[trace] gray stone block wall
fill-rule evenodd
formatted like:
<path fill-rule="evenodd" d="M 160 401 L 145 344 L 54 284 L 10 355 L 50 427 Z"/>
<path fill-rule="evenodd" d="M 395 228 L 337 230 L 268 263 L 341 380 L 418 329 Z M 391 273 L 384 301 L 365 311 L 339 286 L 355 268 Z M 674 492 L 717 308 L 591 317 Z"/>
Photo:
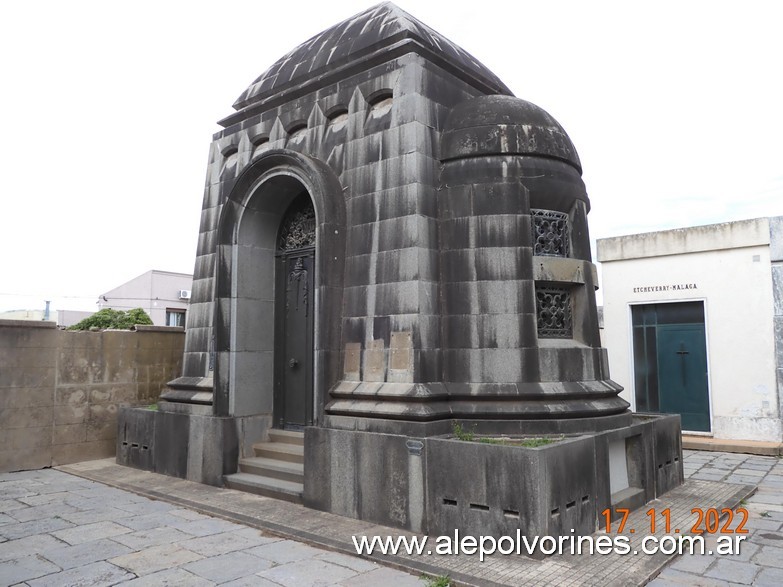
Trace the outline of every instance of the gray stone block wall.
<path fill-rule="evenodd" d="M 342 183 L 347 224 L 344 290 L 324 292 L 343 297 L 342 334 L 337 352 L 342 356 L 346 344 L 360 343 L 360 366 L 380 353 L 384 367 L 369 378 L 396 381 L 437 380 L 440 371 L 439 282 L 437 204 L 439 131 L 453 103 L 476 94 L 476 90 L 411 52 L 378 67 L 254 116 L 217 134 L 211 148 L 196 261 L 183 372 L 184 378 L 208 376 L 214 321 L 221 319 L 213 311 L 219 222 L 228 195 L 245 168 L 263 153 L 282 148 L 315 157 L 328 163 Z M 414 350 L 404 352 L 410 361 L 399 360 L 390 368 L 392 332 L 409 332 Z M 372 95 L 390 91 L 393 105 L 388 111 L 373 115 Z M 333 125 L 327 115 L 333 110 L 347 109 L 345 122 Z M 307 121 L 307 129 L 293 138 L 286 130 L 299 121 Z M 326 389 L 343 375 L 338 364 L 332 378 L 324 382 Z"/>
<path fill-rule="evenodd" d="M 115 455 L 118 406 L 156 403 L 162 388 L 182 370 L 183 331 L 138 331 L 73 332 L 57 330 L 53 322 L 0 321 L 0 472 L 40 468 Z"/>
<path fill-rule="evenodd" d="M 274 284 L 274 244 L 249 245 L 247 227 L 271 240 L 292 194 L 273 193 L 264 173 L 288 173 L 309 193 L 317 211 L 315 366 L 315 423 L 324 422 L 325 415 L 430 420 L 454 416 L 524 418 L 624 413 L 628 407 L 609 378 L 600 346 L 586 215 L 590 206 L 581 177 L 581 163 L 564 129 L 539 107 L 510 97 L 504 84 L 472 57 L 391 4 L 383 4 L 338 25 L 294 49 L 251 85 L 234 106 L 239 110 L 222 121 L 210 150 L 182 380 L 171 385 L 182 388 L 187 380 L 214 375 L 215 415 L 270 415 L 270 399 L 259 400 L 258 393 L 272 395 L 275 340 L 262 343 L 248 329 L 276 323 L 272 295 L 258 297 L 263 285 Z M 536 288 L 542 284 L 568 289 L 573 317 L 571 342 L 539 340 Z M 568 215 L 568 254 L 562 259 L 534 255 L 531 209 L 557 211 Z M 350 31 L 363 22 L 359 37 L 341 36 L 335 31 Z M 260 206 L 265 220 L 253 220 L 251 208 Z"/>

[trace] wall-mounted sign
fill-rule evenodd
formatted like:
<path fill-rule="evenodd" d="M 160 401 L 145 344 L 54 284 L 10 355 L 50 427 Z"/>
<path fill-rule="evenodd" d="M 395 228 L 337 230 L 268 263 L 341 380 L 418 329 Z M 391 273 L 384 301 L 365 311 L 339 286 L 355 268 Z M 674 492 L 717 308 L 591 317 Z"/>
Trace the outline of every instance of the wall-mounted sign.
<path fill-rule="evenodd" d="M 643 293 L 666 292 L 673 291 L 694 290 L 698 289 L 696 283 L 688 283 L 684 284 L 661 285 L 633 287 L 633 293 Z"/>

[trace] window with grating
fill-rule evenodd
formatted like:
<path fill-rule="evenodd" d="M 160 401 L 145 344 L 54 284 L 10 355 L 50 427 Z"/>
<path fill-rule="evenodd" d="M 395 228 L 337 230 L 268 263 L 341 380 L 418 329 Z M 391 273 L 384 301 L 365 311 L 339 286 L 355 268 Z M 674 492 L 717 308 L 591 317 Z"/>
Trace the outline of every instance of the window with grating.
<path fill-rule="evenodd" d="M 555 211 L 539 209 L 531 209 L 534 251 L 534 255 L 542 255 L 566 257 L 569 255 L 569 219 L 567 214 Z"/>
<path fill-rule="evenodd" d="M 280 230 L 278 241 L 278 248 L 280 252 L 314 246 L 316 238 L 316 222 L 314 208 L 308 195 L 303 192 L 291 205 L 287 211 Z"/>
<path fill-rule="evenodd" d="M 566 288 L 543 287 L 536 287 L 537 322 L 538 336 L 542 338 L 573 338 L 571 298 L 570 293 Z"/>

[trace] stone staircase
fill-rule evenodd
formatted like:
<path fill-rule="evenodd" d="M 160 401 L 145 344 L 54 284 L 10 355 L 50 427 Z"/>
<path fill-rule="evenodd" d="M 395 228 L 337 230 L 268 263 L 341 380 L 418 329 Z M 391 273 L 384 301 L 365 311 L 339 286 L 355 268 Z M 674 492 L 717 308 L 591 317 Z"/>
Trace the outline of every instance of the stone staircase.
<path fill-rule="evenodd" d="M 253 445 L 255 457 L 239 458 L 239 473 L 224 476 L 225 485 L 229 488 L 298 503 L 302 503 L 304 458 L 304 432 L 274 429 L 269 431 L 269 441 Z"/>

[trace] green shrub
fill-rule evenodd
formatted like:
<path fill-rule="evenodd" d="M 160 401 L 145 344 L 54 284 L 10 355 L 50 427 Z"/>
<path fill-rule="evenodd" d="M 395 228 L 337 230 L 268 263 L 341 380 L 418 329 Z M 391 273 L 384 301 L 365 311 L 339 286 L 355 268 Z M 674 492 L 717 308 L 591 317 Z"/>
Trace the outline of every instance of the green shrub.
<path fill-rule="evenodd" d="M 136 324 L 149 325 L 154 324 L 148 314 L 143 309 L 138 308 L 127 311 L 116 310 L 109 308 L 104 308 L 67 329 L 72 330 L 87 330 L 96 329 L 100 330 L 109 329 L 122 329 L 129 330 L 134 328 Z"/>

